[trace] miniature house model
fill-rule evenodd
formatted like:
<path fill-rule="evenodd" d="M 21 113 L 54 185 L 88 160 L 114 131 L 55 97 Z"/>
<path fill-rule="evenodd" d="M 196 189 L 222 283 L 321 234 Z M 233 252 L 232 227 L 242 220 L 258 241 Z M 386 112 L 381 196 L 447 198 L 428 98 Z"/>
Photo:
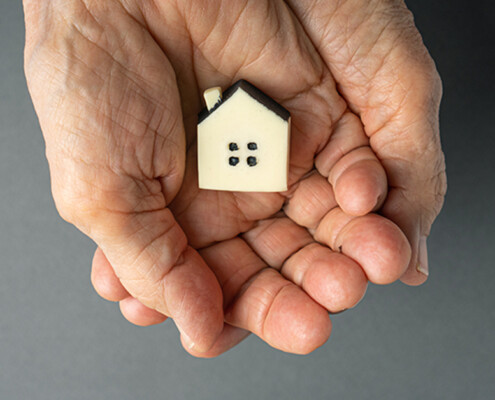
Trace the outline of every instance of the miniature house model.
<path fill-rule="evenodd" d="M 204 189 L 236 191 L 274 192 L 287 190 L 290 126 L 290 113 L 284 108 L 248 82 L 241 80 L 222 93 L 219 87 L 208 89 L 204 95 L 207 106 L 199 115 L 198 128 L 198 162 L 199 188 Z"/>

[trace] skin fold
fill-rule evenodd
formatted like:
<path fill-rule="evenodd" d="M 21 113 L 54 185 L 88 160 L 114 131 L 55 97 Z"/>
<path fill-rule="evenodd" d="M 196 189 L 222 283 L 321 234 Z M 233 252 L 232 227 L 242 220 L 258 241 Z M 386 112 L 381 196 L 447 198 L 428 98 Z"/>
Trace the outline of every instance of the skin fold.
<path fill-rule="evenodd" d="M 266 0 L 140 0 L 24 0 L 26 35 L 25 66 L 28 85 L 45 139 L 54 199 L 61 216 L 97 242 L 91 277 L 95 290 L 107 300 L 119 301 L 122 314 L 136 325 L 152 325 L 171 317 L 179 329 L 184 347 L 196 357 L 214 357 L 228 350 L 252 332 L 277 349 L 300 354 L 311 352 L 327 340 L 332 329 L 329 315 L 355 306 L 365 294 L 367 283 L 388 284 L 400 279 L 411 286 L 423 283 L 427 277 L 426 236 L 443 203 L 446 187 L 444 158 L 440 146 L 438 117 L 441 89 L 439 76 L 404 3 L 397 0 L 298 1 Z M 203 107 L 202 92 L 210 86 L 227 87 L 241 78 L 250 81 L 292 112 L 292 127 L 289 190 L 283 193 L 236 193 L 198 190 L 195 141 L 197 113 Z"/>

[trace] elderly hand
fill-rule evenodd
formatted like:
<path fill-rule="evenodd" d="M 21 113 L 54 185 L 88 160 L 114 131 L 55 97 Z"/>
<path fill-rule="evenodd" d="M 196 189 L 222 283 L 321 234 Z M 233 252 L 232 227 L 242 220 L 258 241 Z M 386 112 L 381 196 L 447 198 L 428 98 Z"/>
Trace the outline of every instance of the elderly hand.
<path fill-rule="evenodd" d="M 202 1 L 76 0 L 24 0 L 26 23 L 25 67 L 29 87 L 45 138 L 54 198 L 60 214 L 99 244 L 93 262 L 92 281 L 99 294 L 110 300 L 119 301 L 124 317 L 142 326 L 161 322 L 168 316 L 176 321 L 185 348 L 193 355 L 207 357 L 219 355 L 253 332 L 274 347 L 294 353 L 308 353 L 326 341 L 332 328 L 327 314 L 353 307 L 364 295 L 368 281 L 384 285 L 400 278 L 409 285 L 424 282 L 427 271 L 425 238 L 440 208 L 445 190 L 444 164 L 438 134 L 438 113 L 441 85 L 435 68 L 402 1 L 355 0 L 339 1 L 206 0 Z M 218 85 L 226 87 L 240 78 L 249 80 L 288 109 L 293 116 L 289 189 L 286 193 L 236 193 L 198 190 L 195 137 L 197 112 L 202 108 L 201 93 L 205 88 Z"/>

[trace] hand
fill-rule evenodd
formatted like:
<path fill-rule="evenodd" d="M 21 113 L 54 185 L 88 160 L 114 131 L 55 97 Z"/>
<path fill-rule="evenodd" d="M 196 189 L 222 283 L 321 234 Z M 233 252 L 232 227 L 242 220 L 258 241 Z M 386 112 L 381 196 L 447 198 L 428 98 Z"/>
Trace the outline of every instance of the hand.
<path fill-rule="evenodd" d="M 365 19 L 384 14 L 389 18 L 370 26 L 358 20 L 343 36 L 341 23 L 371 2 L 345 2 L 335 11 L 329 5 L 259 1 L 198 2 L 66 1 L 26 1 L 26 74 L 47 146 L 55 201 L 61 215 L 91 237 L 100 245 L 93 262 L 93 284 L 103 297 L 120 302 L 123 314 L 131 321 L 143 325 L 160 322 L 170 315 L 179 327 L 185 347 L 194 355 L 214 356 L 237 344 L 250 330 L 281 350 L 305 354 L 325 342 L 331 329 L 326 309 L 335 312 L 354 306 L 364 294 L 368 279 L 376 283 L 390 283 L 402 276 L 410 263 L 405 280 L 411 283 L 424 279 L 416 272 L 418 232 L 426 233 L 441 204 L 443 168 L 436 123 L 439 93 L 427 86 L 440 81 L 412 26 L 405 10 L 394 3 L 379 6 Z M 289 193 L 259 194 L 201 191 L 196 187 L 195 126 L 203 89 L 216 85 L 227 86 L 241 77 L 251 81 L 290 110 L 293 118 Z M 392 189 L 382 212 L 406 231 L 413 251 L 399 228 L 386 218 L 368 212 L 379 209 L 386 197 L 387 182 L 385 173 L 370 147 L 370 143 L 385 167 Z M 403 71 L 402 85 L 393 85 L 385 71 Z M 397 43 L 397 51 L 390 57 L 386 43 Z M 417 82 L 418 92 L 409 93 L 409 82 Z M 363 58 L 361 52 L 370 47 L 372 51 Z M 343 97 L 336 91 L 335 76 Z M 398 13 L 384 13 L 384 6 Z M 323 16 L 336 17 L 326 22 Z"/>

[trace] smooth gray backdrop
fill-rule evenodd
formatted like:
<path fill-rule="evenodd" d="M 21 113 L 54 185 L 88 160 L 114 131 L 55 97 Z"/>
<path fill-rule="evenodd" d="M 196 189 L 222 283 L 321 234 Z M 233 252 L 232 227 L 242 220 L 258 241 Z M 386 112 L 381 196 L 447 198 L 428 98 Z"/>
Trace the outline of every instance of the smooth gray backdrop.
<path fill-rule="evenodd" d="M 58 217 L 52 200 L 43 140 L 27 91 L 22 67 L 23 21 L 20 1 L 0 0 L 0 399 L 300 399 L 495 399 L 495 267 L 495 209 L 494 54 L 494 3 L 489 1 L 416 0 L 407 2 L 415 13 L 417 23 L 443 77 L 444 95 L 441 116 L 442 138 L 448 166 L 449 190 L 445 206 L 433 229 L 429 242 L 431 277 L 423 287 L 411 288 L 399 283 L 385 287 L 371 286 L 364 301 L 355 309 L 334 317 L 334 329 L 330 342 L 309 356 L 288 355 L 270 348 L 253 336 L 225 355 L 210 361 L 194 359 L 182 350 L 172 322 L 150 328 L 134 327 L 122 318 L 116 305 L 102 300 L 94 293 L 89 281 L 90 265 L 94 244 Z"/>

